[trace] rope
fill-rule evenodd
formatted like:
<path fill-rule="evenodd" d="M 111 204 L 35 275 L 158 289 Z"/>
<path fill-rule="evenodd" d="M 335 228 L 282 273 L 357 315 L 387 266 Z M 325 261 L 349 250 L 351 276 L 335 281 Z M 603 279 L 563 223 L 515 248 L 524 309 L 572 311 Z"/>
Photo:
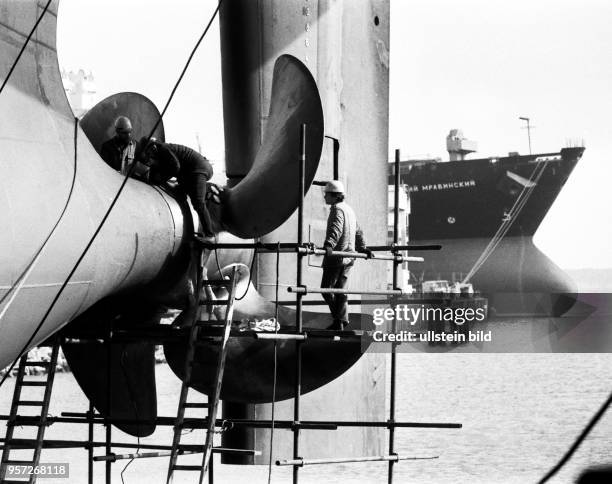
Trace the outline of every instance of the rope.
<path fill-rule="evenodd" d="M 5 87 L 13 73 L 14 70 L 30 40 L 32 36 L 36 30 L 39 24 L 46 13 L 52 1 L 53 0 L 48 0 L 41 14 L 38 18 L 28 36 L 27 37 L 11 67 L 8 72 L 7 76 L 0 87 L 0 92 L 1 94 Z"/>
<path fill-rule="evenodd" d="M 548 163 L 548 159 L 545 162 L 538 165 L 533 171 L 528 181 L 532 183 L 530 187 L 524 186 L 510 210 L 510 216 L 504 220 L 469 272 L 467 276 L 463 279 L 462 283 L 467 283 L 487 260 L 499 244 L 510 228 L 518 216 L 524 206 L 531 196 L 545 169 Z"/>
<path fill-rule="evenodd" d="M 41 320 L 11 366 L 11 371 L 17 361 L 38 333 L 66 287 L 82 261 L 85 257 L 109 216 L 113 209 L 126 184 L 136 167 L 136 162 L 130 166 L 124 177 L 124 179 L 110 205 L 92 236 L 58 291 Z M 193 49 L 164 107 L 154 126 L 147 137 L 147 143 L 159 125 L 193 57 L 201 42 L 208 32 L 211 25 L 218 12 L 223 0 L 219 0 L 218 4 L 205 29 Z M 10 373 L 9 370 L 0 382 L 0 388 Z"/>
<path fill-rule="evenodd" d="M 11 297 L 2 310 L 0 314 L 0 322 L 11 305 L 40 258 L 51 237 L 59 225 L 69 205 L 74 190 L 77 172 L 78 160 L 78 118 L 74 117 L 74 154 L 73 175 L 67 199 L 61 212 L 56 222 L 32 260 L 18 278 L 15 283 L 3 297 L 0 303 L 4 302 L 5 298 L 12 293 Z M 39 330 L 42 325 L 42 321 L 18 354 L 18 355 L 12 363 L 0 382 L 0 389 L 27 348 Z"/>
<path fill-rule="evenodd" d="M 523 189 L 515 201 L 510 211 L 510 216 L 505 220 L 504 220 L 483 251 L 468 274 L 462 282 L 465 283 L 475 274 L 488 258 L 503 237 L 507 232 L 518 214 L 518 211 L 515 211 L 517 204 L 522 202 L 524 198 L 523 196 L 527 187 L 523 187 Z M 535 169 L 532 175 L 534 175 Z M 521 204 L 520 208 L 522 208 Z"/>
<path fill-rule="evenodd" d="M 74 185 L 74 175 L 68 199 L 65 206 L 56 223 L 31 262 L 26 267 L 17 279 L 15 283 L 0 300 L 0 305 L 15 288 L 18 283 L 19 286 L 16 292 L 19 292 L 23 284 L 23 280 L 29 276 L 31 269 L 37 261 L 39 256 L 43 250 L 66 210 Z M 21 48 L 20 51 L 12 64 L 6 77 L 0 87 L 0 94 L 3 91 L 14 71 L 22 55 L 30 41 L 32 36 L 46 13 L 50 5 L 52 0 L 49 0 L 34 25 Z M 15 297 L 15 293 L 7 305 L 3 309 L 2 313 L 0 313 L 0 321 Z"/>
<path fill-rule="evenodd" d="M 128 384 L 128 391 L 130 400 L 136 416 L 137 422 L 137 431 L 139 435 L 137 437 L 137 447 L 134 455 L 140 451 L 141 440 L 140 442 L 140 416 L 136 402 L 134 397 L 132 385 L 130 384 L 128 375 L 125 366 L 124 358 L 127 355 L 124 347 L 119 361 L 121 369 L 125 379 Z M 124 478 L 124 474 L 128 468 L 133 462 L 135 459 L 133 456 L 123 468 L 120 474 L 122 484 L 125 484 Z M 109 407 L 109 416 L 111 411 Z"/>
<path fill-rule="evenodd" d="M 515 201 L 510 211 L 511 215 L 508 219 L 504 221 L 483 252 L 468 275 L 463 282 L 467 282 L 480 268 L 499 244 L 507 232 L 530 197 L 541 177 L 548 163 L 548 159 L 546 162 L 536 167 L 532 173 L 529 181 L 534 183 L 528 189 L 525 186 Z"/>
<path fill-rule="evenodd" d="M 187 70 L 196 51 L 211 27 L 212 23 L 217 15 L 223 0 L 219 0 L 216 8 L 203 32 L 193 48 L 187 60 L 181 73 L 178 78 L 164 107 L 156 123 L 147 138 L 147 143 L 153 135 L 155 131 L 158 127 L 170 104 L 178 87 L 182 80 Z M 134 169 L 136 164 L 134 163 L 130 168 L 130 170 L 126 176 L 126 179 L 131 174 Z M 124 187 L 122 186 L 120 190 Z"/>
<path fill-rule="evenodd" d="M 252 277 L 255 260 L 257 252 L 257 249 L 254 249 L 252 259 L 250 263 L 249 270 L 249 278 L 246 287 L 245 292 L 239 297 L 235 297 L 235 301 L 241 301 L 245 297 L 248 292 L 250 285 L 252 281 Z M 214 251 L 216 264 L 218 272 L 220 277 L 223 278 L 222 270 L 219 263 L 218 255 L 217 251 L 217 247 L 215 245 Z M 217 244 L 217 235 L 215 235 L 215 244 Z"/>
<path fill-rule="evenodd" d="M 604 403 L 591 419 L 587 425 L 576 439 L 572 445 L 561 459 L 539 482 L 539 484 L 544 484 L 560 470 L 569 460 L 604 414 L 612 402 L 612 394 L 611 394 Z"/>
<path fill-rule="evenodd" d="M 487 257 L 488 258 L 493 251 L 499 244 L 520 212 L 521 212 L 524 206 L 527 202 L 544 172 L 544 170 L 548 161 L 546 161 L 542 166 L 537 175 L 535 179 L 534 185 L 531 186 L 527 192 L 526 196 L 520 200 L 517 208 L 517 201 L 511 210 L 513 210 L 516 206 L 516 210 L 512 217 L 509 218 L 509 223 L 505 226 L 503 231 L 494 244 Z"/>
<path fill-rule="evenodd" d="M 272 484 L 271 483 L 273 452 L 274 431 L 275 415 L 275 403 L 277 379 L 277 339 L 274 340 L 274 361 L 273 384 L 272 400 L 271 419 L 270 441 L 270 445 L 268 469 L 268 484 Z M 275 302 L 275 335 L 278 335 L 278 327 L 279 291 L 279 272 L 280 250 L 280 242 L 277 242 L 276 275 Z"/>
<path fill-rule="evenodd" d="M 17 294 L 21 289 L 41 256 L 43 251 L 63 217 L 66 211 L 72 196 L 75 184 L 77 169 L 77 146 L 78 124 L 78 118 L 74 117 L 74 162 L 73 175 L 67 199 L 57 220 L 41 246 L 35 254 L 33 258 L 18 277 L 12 286 L 0 299 L 0 305 L 4 302 L 8 296 L 12 293 L 11 297 L 0 313 L 0 322 L 14 300 Z"/>
<path fill-rule="evenodd" d="M 221 278 L 223 278 L 223 276 L 221 268 L 219 262 L 216 245 L 218 244 L 218 234 L 215 234 L 214 238 L 215 242 L 215 247 L 214 249 L 216 264 L 220 279 Z"/>
<path fill-rule="evenodd" d="M 257 253 L 257 249 L 254 249 L 254 250 L 249 270 L 249 277 L 248 282 L 246 286 L 245 292 L 240 297 L 236 297 L 235 300 L 237 301 L 241 301 L 247 294 L 250 287 L 250 285 L 252 281 L 252 275 Z"/>

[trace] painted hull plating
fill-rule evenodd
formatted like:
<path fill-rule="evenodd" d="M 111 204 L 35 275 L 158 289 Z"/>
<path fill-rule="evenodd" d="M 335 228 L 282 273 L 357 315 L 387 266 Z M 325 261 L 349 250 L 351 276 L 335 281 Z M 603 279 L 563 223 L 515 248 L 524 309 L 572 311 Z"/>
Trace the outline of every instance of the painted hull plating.
<path fill-rule="evenodd" d="M 575 293 L 575 287 L 570 278 L 534 245 L 532 238 L 582 155 L 584 148 L 566 148 L 557 153 L 448 162 L 414 161 L 401 163 L 401 181 L 406 184 L 410 192 L 409 240 L 415 243 L 442 244 L 442 251 L 426 253 L 426 264 L 411 267 L 413 282 L 435 279 L 458 281 L 467 279 L 490 298 L 492 308 L 499 313 L 544 314 L 558 315 L 566 311 L 571 305 L 565 295 Z"/>

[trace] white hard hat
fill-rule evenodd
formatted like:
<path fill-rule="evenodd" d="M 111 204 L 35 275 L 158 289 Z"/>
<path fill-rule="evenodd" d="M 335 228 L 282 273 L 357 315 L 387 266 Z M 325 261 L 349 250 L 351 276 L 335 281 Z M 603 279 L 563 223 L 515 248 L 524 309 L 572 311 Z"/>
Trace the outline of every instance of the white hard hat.
<path fill-rule="evenodd" d="M 345 190 L 344 186 L 342 182 L 337 180 L 333 180 L 326 183 L 324 190 L 325 193 L 337 193 L 344 194 Z"/>

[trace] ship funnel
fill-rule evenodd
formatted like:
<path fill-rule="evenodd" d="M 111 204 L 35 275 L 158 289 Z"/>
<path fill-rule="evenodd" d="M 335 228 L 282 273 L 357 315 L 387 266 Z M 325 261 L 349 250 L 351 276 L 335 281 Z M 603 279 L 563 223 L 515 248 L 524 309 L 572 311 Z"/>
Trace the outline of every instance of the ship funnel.
<path fill-rule="evenodd" d="M 449 155 L 450 161 L 460 161 L 464 160 L 467 154 L 477 151 L 477 142 L 466 139 L 460 129 L 451 129 L 446 139 L 446 144 Z"/>

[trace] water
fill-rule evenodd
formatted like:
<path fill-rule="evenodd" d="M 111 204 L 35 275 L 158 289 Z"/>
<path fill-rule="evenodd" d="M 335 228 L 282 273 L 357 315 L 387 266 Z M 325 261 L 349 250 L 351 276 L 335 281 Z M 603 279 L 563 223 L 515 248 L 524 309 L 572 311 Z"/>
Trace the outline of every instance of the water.
<path fill-rule="evenodd" d="M 537 482 L 558 460 L 612 389 L 612 356 L 602 354 L 398 354 L 398 383 L 397 420 L 440 422 L 461 422 L 464 428 L 456 430 L 424 429 L 397 429 L 396 449 L 400 455 L 439 456 L 436 460 L 402 462 L 396 465 L 396 483 L 433 483 L 522 483 Z M 585 466 L 612 462 L 612 415 L 605 415 L 572 459 L 552 482 L 573 482 Z M 339 465 L 313 466 L 300 469 L 300 483 L 364 483 L 386 482 L 387 463 L 358 463 Z M 43 484 L 87 483 L 87 452 L 82 449 L 69 450 L 44 450 L 42 462 L 70 462 L 70 479 L 44 479 Z M 87 402 L 70 374 L 57 374 L 51 413 L 58 416 L 63 411 L 85 411 Z M 165 482 L 168 458 L 136 459 L 124 473 L 124 482 L 131 484 L 151 484 Z M 268 470 L 266 466 L 220 466 L 217 459 L 215 469 L 216 483 L 266 483 Z M 180 382 L 165 365 L 157 365 L 159 415 L 175 414 Z M 86 438 L 86 427 L 58 423 L 47 430 L 47 438 L 66 439 Z M 0 413 L 7 414 L 14 382 L 10 378 L 0 392 Z M 171 428 L 160 428 L 153 436 L 141 440 L 148 443 L 171 444 Z M 291 469 L 273 467 L 272 483 L 290 482 Z M 196 476 L 192 473 L 177 473 L 176 483 L 193 483 Z M 113 464 L 113 482 L 121 483 L 120 472 L 128 461 Z M 95 463 L 96 483 L 104 483 L 104 463 Z M 114 439 L 135 442 L 135 438 L 114 430 Z M 96 433 L 96 439 L 103 441 L 102 429 Z M 282 458 L 289 457 L 293 449 L 287 448 Z M 95 455 L 103 454 L 103 449 L 97 449 Z M 130 451 L 116 449 L 117 454 Z"/>

